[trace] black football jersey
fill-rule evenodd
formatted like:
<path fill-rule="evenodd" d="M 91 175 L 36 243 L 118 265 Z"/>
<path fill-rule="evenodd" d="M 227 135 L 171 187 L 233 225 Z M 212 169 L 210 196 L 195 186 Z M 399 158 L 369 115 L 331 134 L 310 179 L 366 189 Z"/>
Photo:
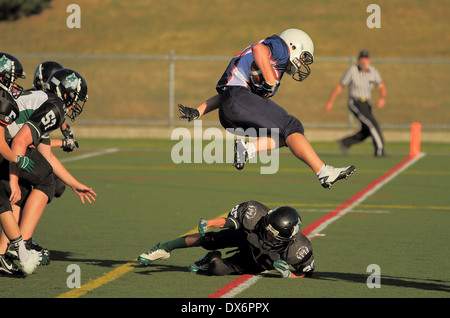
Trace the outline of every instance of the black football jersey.
<path fill-rule="evenodd" d="M 64 123 L 66 110 L 64 102 L 54 94 L 41 91 L 24 91 L 16 101 L 19 109 L 19 116 L 8 128 L 9 138 L 14 138 L 24 124 L 28 125 L 31 131 L 33 138 L 33 145 L 37 146 L 39 143 L 44 142 L 49 143 L 49 133 L 57 129 Z"/>
<path fill-rule="evenodd" d="M 263 268 L 267 270 L 273 269 L 273 262 L 282 258 L 288 264 L 292 266 L 296 271 L 308 273 L 314 271 L 314 258 L 312 245 L 310 241 L 305 235 L 299 231 L 291 242 L 279 249 L 275 250 L 271 250 L 269 246 L 262 240 L 258 234 L 257 230 L 260 220 L 264 218 L 272 209 L 259 202 L 255 201 L 247 201 L 236 206 L 229 212 L 228 216 L 234 224 L 236 229 L 244 230 L 247 234 L 247 242 L 249 243 L 251 251 L 256 262 Z"/>

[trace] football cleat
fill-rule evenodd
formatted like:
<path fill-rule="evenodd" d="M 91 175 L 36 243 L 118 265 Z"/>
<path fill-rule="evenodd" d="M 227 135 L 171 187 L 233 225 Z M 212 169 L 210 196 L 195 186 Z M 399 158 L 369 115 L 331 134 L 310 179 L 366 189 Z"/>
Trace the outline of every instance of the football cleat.
<path fill-rule="evenodd" d="M 19 267 L 14 263 L 12 259 L 5 255 L 0 255 L 0 274 L 13 275 L 19 275 L 23 274 Z"/>
<path fill-rule="evenodd" d="M 50 261 L 50 252 L 48 249 L 44 248 L 37 243 L 31 238 L 25 241 L 25 245 L 28 250 L 34 250 L 38 252 L 39 253 L 40 261 L 39 265 L 49 265 Z"/>
<path fill-rule="evenodd" d="M 214 258 L 221 258 L 221 252 L 219 251 L 211 251 L 213 252 L 209 252 L 206 254 L 201 258 L 193 263 L 189 266 L 189 272 L 207 271 L 209 266 L 209 265 Z"/>
<path fill-rule="evenodd" d="M 244 168 L 245 164 L 247 161 L 249 156 L 246 148 L 244 140 L 241 139 L 237 139 L 234 144 L 234 162 L 233 164 L 236 169 L 241 170 Z"/>
<path fill-rule="evenodd" d="M 49 265 L 50 261 L 50 251 L 47 249 L 42 247 L 38 244 L 31 238 L 30 238 L 26 240 L 25 241 L 25 246 L 28 251 L 33 250 L 37 252 L 39 256 L 39 265 Z M 18 260 L 19 258 L 16 251 L 13 247 L 12 245 L 9 245 L 5 255 L 9 256 L 9 257 L 14 260 Z"/>
<path fill-rule="evenodd" d="M 28 260 L 24 262 L 20 261 L 20 266 L 23 272 L 24 273 L 28 275 L 33 273 L 36 269 L 40 262 L 40 257 L 38 252 L 34 250 L 29 250 L 29 256 Z"/>
<path fill-rule="evenodd" d="M 158 244 L 148 251 L 144 253 L 141 254 L 138 258 L 138 262 L 143 265 L 148 265 L 152 263 L 157 260 L 164 260 L 169 258 L 170 257 L 170 253 L 160 247 L 160 243 L 158 243 Z"/>
<path fill-rule="evenodd" d="M 325 166 L 321 172 L 318 176 L 320 182 L 323 187 L 327 189 L 330 189 L 334 183 L 338 182 L 340 180 L 345 179 L 352 175 L 356 170 L 354 166 L 353 165 L 343 168 L 335 168 L 331 166 L 327 165 L 325 165 Z"/>

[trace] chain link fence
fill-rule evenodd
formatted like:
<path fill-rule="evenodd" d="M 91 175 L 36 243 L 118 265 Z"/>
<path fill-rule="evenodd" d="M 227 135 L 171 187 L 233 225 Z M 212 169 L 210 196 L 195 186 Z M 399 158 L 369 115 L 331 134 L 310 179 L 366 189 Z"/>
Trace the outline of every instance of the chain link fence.
<path fill-rule="evenodd" d="M 187 123 L 178 119 L 177 103 L 181 103 L 194 108 L 208 98 L 216 94 L 215 86 L 232 56 L 205 56 L 179 55 L 172 51 L 165 55 L 61 54 L 13 53 L 22 63 L 27 74 L 25 88 L 31 87 L 34 71 L 39 63 L 49 60 L 57 61 L 67 68 L 75 69 L 86 78 L 89 89 L 89 100 L 83 113 L 75 122 L 80 125 L 105 125 L 150 126 L 172 128 Z M 450 130 L 450 97 L 446 90 L 450 77 L 450 59 L 442 58 L 382 58 L 372 57 L 372 63 L 380 72 L 388 89 L 387 103 L 384 109 L 374 111 L 382 127 L 388 129 L 409 129 L 411 122 L 420 121 L 424 129 L 435 130 Z M 312 73 L 308 80 L 300 84 L 289 79 L 284 79 L 274 100 L 292 114 L 300 119 L 306 127 L 329 128 L 354 128 L 356 122 L 349 113 L 346 104 L 346 90 L 337 98 L 331 114 L 325 114 L 323 108 L 332 91 L 347 68 L 358 61 L 355 56 L 333 57 L 319 57 L 315 59 Z M 220 126 L 216 112 L 203 117 L 205 125 Z M 378 96 L 375 88 L 373 100 Z"/>

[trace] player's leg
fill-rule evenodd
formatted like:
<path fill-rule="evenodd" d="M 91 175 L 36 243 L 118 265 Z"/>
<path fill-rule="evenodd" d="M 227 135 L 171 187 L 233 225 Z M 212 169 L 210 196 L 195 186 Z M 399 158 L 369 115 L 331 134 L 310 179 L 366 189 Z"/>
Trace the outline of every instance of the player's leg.
<path fill-rule="evenodd" d="M 332 185 L 340 180 L 347 178 L 355 172 L 355 168 L 353 165 L 341 168 L 337 168 L 324 164 L 323 162 L 316 153 L 311 145 L 304 136 L 303 134 L 293 133 L 286 138 L 286 143 L 293 154 L 299 159 L 308 165 L 316 174 L 320 182 L 323 187 L 329 189 Z"/>
<path fill-rule="evenodd" d="M 236 258 L 239 252 L 226 259 L 222 259 L 222 255 L 219 249 L 229 248 L 241 246 L 247 244 L 247 234 L 243 231 L 230 229 L 214 232 L 208 232 L 201 238 L 199 243 L 203 248 L 211 251 L 206 254 L 201 258 L 194 262 L 189 267 L 189 271 L 194 272 L 207 272 L 211 275 L 223 275 L 236 274 L 240 273 L 239 268 L 234 265 L 235 262 L 229 260 Z"/>
<path fill-rule="evenodd" d="M 55 192 L 55 182 L 51 165 L 47 161 L 37 149 L 33 148 L 28 148 L 26 155 L 35 162 L 35 167 L 31 173 L 20 172 L 19 177 L 19 184 L 29 187 L 33 186 L 33 189 L 26 198 L 21 199 L 26 201 L 22 206 L 21 216 L 19 224 L 22 235 L 28 249 L 37 251 L 40 258 L 40 264 L 45 265 L 49 263 L 49 253 L 48 249 L 44 249 L 37 244 L 33 242 L 32 236 L 43 213 L 48 203 L 53 199 Z M 14 250 L 10 247 L 7 252 L 11 257 L 16 257 Z"/>
<path fill-rule="evenodd" d="M 297 133 L 293 133 L 286 138 L 286 143 L 290 150 L 295 156 L 306 164 L 316 173 L 321 169 L 324 164 L 316 153 L 311 145 L 308 141 L 303 134 Z"/>
<path fill-rule="evenodd" d="M 200 234 L 192 234 L 186 236 L 180 237 L 163 243 L 159 243 L 147 251 L 141 254 L 138 258 L 138 262 L 144 265 L 148 265 L 158 260 L 164 260 L 169 258 L 171 251 L 181 248 L 185 248 L 189 247 L 200 246 Z"/>
<path fill-rule="evenodd" d="M 1 190 L 2 198 L 6 200 L 1 200 L 0 215 L 0 220 L 1 226 L 5 239 L 9 240 L 10 244 L 17 254 L 22 270 L 26 274 L 30 274 L 35 271 L 36 268 L 39 263 L 39 255 L 34 251 L 30 251 L 26 249 L 24 241 L 21 234 L 19 226 L 16 219 L 13 214 L 11 206 L 7 207 L 7 199 L 5 192 Z M 0 251 L 0 273 L 13 274 L 17 273 L 17 269 L 13 264 L 13 262 L 7 259 L 6 252 L 5 248 Z"/>
<path fill-rule="evenodd" d="M 23 210 L 22 217 L 20 224 L 21 231 L 25 240 L 31 238 L 44 211 L 48 201 L 48 197 L 42 191 L 34 189 L 32 190 Z"/>

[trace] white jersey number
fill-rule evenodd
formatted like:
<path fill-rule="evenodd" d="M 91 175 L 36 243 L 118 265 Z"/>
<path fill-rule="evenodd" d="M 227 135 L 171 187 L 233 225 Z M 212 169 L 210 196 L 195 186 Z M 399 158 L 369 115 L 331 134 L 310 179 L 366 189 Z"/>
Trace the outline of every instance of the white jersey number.
<path fill-rule="evenodd" d="M 52 109 L 41 119 L 41 121 L 44 126 L 44 130 L 47 131 L 48 129 L 49 128 L 56 124 L 56 116 Z"/>

